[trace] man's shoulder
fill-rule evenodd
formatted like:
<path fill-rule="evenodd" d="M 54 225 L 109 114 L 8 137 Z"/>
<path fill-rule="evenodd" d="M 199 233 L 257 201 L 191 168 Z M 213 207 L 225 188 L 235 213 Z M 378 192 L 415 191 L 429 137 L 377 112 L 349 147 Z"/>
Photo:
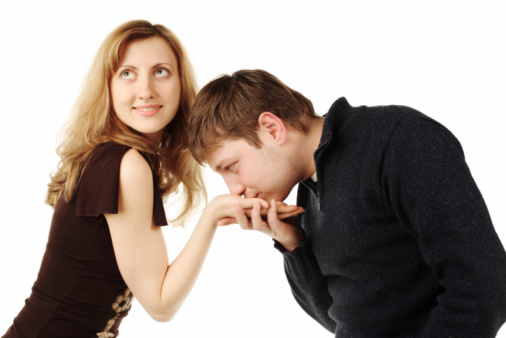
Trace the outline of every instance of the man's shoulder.
<path fill-rule="evenodd" d="M 350 105 L 345 97 L 341 97 L 333 103 L 325 117 L 328 124 L 333 130 L 341 130 L 348 127 L 352 127 L 356 125 L 363 127 L 365 125 L 380 126 L 396 124 L 403 119 L 411 120 L 426 119 L 431 119 L 419 111 L 408 106 L 402 105 L 364 105 L 354 106 Z"/>
<path fill-rule="evenodd" d="M 334 102 L 326 117 L 333 132 L 343 132 L 347 130 L 355 133 L 360 131 L 365 132 L 371 132 L 371 138 L 377 132 L 398 129 L 417 129 L 424 133 L 430 132 L 441 133 L 439 132 L 448 133 L 448 129 L 443 125 L 433 118 L 410 106 L 397 104 L 385 105 L 371 105 L 351 106 L 345 98 L 340 98 Z"/>

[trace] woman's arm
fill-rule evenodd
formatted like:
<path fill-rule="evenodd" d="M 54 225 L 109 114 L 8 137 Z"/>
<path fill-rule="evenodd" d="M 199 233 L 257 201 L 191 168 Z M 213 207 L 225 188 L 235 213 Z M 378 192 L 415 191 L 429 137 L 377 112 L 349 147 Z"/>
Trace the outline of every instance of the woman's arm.
<path fill-rule="evenodd" d="M 212 200 L 205 209 L 188 242 L 176 259 L 169 266 L 167 249 L 161 229 L 153 224 L 153 181 L 151 169 L 143 157 L 135 150 L 131 149 L 125 153 L 121 163 L 118 214 L 105 214 L 109 226 L 117 262 L 123 278 L 135 296 L 150 315 L 157 321 L 167 321 L 173 318 L 191 290 L 199 273 L 213 238 L 219 219 L 234 216 L 236 207 L 251 208 L 254 203 L 260 203 L 265 207 L 269 207 L 265 201 L 258 199 L 245 199 L 238 196 L 228 195 L 220 196 Z"/>

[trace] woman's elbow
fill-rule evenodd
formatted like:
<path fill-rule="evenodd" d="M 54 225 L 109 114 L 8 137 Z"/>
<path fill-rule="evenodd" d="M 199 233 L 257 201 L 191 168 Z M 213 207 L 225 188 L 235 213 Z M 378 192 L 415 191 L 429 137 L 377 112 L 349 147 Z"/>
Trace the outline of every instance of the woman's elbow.
<path fill-rule="evenodd" d="M 170 312 L 166 311 L 168 312 L 148 312 L 149 314 L 155 321 L 160 322 L 168 322 L 172 320 L 176 315 L 177 311 L 172 311 Z"/>
<path fill-rule="evenodd" d="M 148 302 L 144 303 L 139 300 L 139 301 L 143 306 L 146 311 L 155 321 L 160 322 L 168 322 L 172 320 L 176 315 L 179 309 L 180 309 L 181 303 L 177 303 L 172 301 L 165 301 L 165 302 L 158 300 L 155 302 Z"/>

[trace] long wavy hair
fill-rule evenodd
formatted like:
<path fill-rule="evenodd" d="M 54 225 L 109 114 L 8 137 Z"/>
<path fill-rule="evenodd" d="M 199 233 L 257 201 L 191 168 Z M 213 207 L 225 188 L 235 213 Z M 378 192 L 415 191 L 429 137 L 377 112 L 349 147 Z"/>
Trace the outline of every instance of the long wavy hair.
<path fill-rule="evenodd" d="M 128 21 L 115 29 L 103 42 L 96 55 L 84 84 L 82 91 L 76 102 L 70 119 L 64 127 L 61 139 L 57 148 L 57 153 L 61 159 L 56 172 L 51 175 L 46 202 L 54 207 L 63 193 L 66 201 L 71 200 L 92 152 L 100 144 L 110 141 L 129 146 L 144 154 L 158 180 L 158 186 L 164 199 L 170 194 L 177 191 L 178 187 L 182 187 L 183 205 L 179 214 L 171 221 L 180 224 L 184 223 L 193 210 L 206 198 L 206 194 L 201 166 L 193 159 L 188 148 L 187 136 L 188 116 L 196 95 L 197 88 L 192 67 L 179 39 L 167 27 L 142 20 Z M 120 53 L 131 41 L 146 39 L 153 37 L 161 37 L 168 43 L 177 58 L 180 77 L 181 88 L 179 108 L 173 120 L 166 126 L 160 143 L 156 144 L 120 121 L 113 109 L 110 91 L 110 80 L 119 67 Z"/>

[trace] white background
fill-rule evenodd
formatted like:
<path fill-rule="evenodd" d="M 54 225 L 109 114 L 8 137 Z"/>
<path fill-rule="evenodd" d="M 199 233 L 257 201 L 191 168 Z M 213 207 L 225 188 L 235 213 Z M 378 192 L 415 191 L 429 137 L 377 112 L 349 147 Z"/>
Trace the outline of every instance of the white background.
<path fill-rule="evenodd" d="M 65 121 L 96 51 L 107 34 L 124 21 L 138 18 L 164 24 L 178 35 L 189 53 L 201 86 L 221 74 L 244 68 L 264 68 L 312 100 L 318 114 L 324 114 L 336 98 L 346 96 L 352 106 L 400 104 L 416 108 L 447 126 L 461 141 L 471 170 L 486 200 L 501 241 L 506 242 L 506 218 L 504 214 L 506 183 L 504 120 L 506 85 L 506 11 L 500 8 L 500 1 L 304 1 L 147 1 L 47 1 L 2 1 L 0 5 L 0 95 L 2 107 L 0 115 L 0 178 L 1 182 L 0 225 L 0 335 L 5 331 L 22 306 L 36 277 L 46 242 L 52 211 L 43 201 L 50 172 L 55 169 L 58 161 L 55 154 L 57 132 Z M 272 248 L 272 241 L 264 235 L 240 230 L 233 226 L 220 229 L 199 279 L 190 297 L 171 323 L 159 323 L 152 321 L 137 302 L 121 327 L 121 337 L 322 337 L 332 337 L 295 304 L 284 276 L 281 255 Z M 185 229 L 165 228 L 171 259 L 177 255 L 193 228 L 193 222 Z M 210 197 L 227 191 L 219 177 L 209 172 Z"/>

